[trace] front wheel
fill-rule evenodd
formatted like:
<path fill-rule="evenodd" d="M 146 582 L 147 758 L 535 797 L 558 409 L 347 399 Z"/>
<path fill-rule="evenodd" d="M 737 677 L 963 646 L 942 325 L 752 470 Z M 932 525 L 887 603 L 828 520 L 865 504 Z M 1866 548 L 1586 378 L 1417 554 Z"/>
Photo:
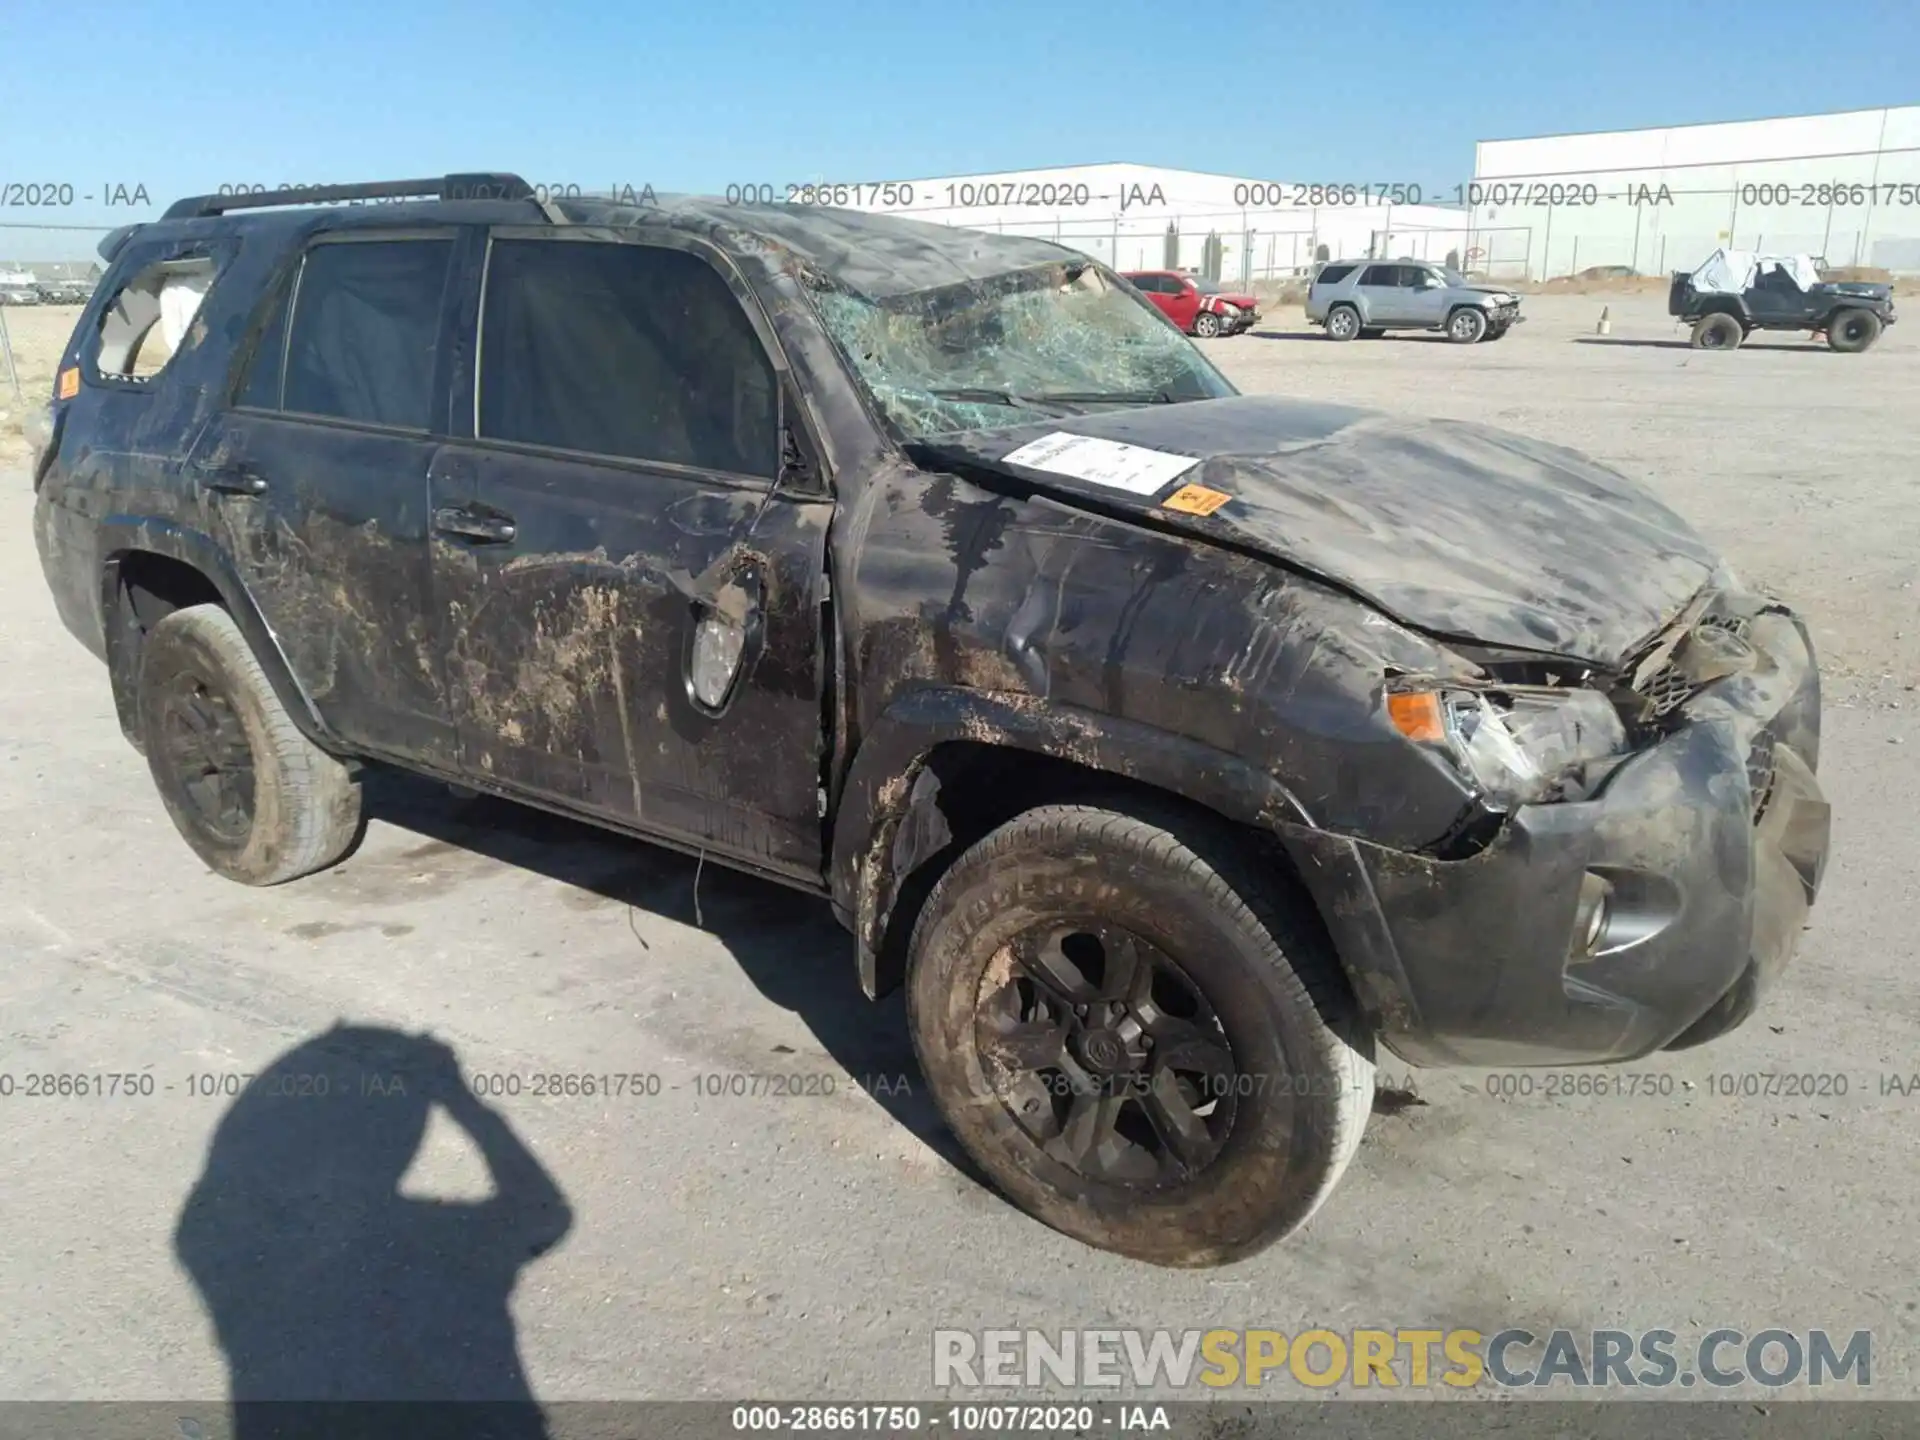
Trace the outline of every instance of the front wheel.
<path fill-rule="evenodd" d="M 1835 313 L 1830 319 L 1827 329 L 1828 344 L 1833 351 L 1847 353 L 1858 353 L 1870 347 L 1881 334 L 1882 324 L 1878 316 L 1869 311 L 1858 309 L 1845 309 Z"/>
<path fill-rule="evenodd" d="M 1486 334 L 1488 327 L 1486 315 L 1479 309 L 1468 306 L 1456 310 L 1448 319 L 1446 333 L 1449 341 L 1458 344 L 1476 344 Z"/>
<path fill-rule="evenodd" d="M 349 768 L 311 743 L 293 724 L 230 613 L 215 603 L 174 610 L 155 625 L 142 644 L 136 694 L 140 731 L 153 779 L 176 828 L 211 870 L 250 886 L 278 884 L 332 864 L 350 850 L 360 836 L 361 787 Z"/>
<path fill-rule="evenodd" d="M 1222 322 L 1217 314 L 1202 311 L 1196 315 L 1193 325 L 1193 332 L 1198 338 L 1213 338 L 1219 336 L 1222 330 Z"/>
<path fill-rule="evenodd" d="M 1373 1061 L 1329 941 L 1310 905 L 1251 864 L 1234 838 L 1202 822 L 1086 805 L 1055 805 L 1028 811 L 971 846 L 938 881 L 913 928 L 906 1007 L 916 1050 L 944 1120 L 1001 1190 L 1034 1217 L 1088 1244 L 1165 1266 L 1214 1266 L 1253 1254 L 1306 1223 L 1351 1161 L 1372 1103 Z"/>

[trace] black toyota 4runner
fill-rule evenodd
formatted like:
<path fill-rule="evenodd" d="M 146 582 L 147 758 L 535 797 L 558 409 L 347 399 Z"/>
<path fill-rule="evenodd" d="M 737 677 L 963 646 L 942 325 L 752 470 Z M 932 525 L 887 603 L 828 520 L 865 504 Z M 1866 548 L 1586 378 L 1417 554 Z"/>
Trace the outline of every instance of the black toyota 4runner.
<path fill-rule="evenodd" d="M 1353 1155 L 1372 1102 L 1376 1043 L 1417 1064 L 1568 1064 L 1624 1060 L 1709 1038 L 1741 1022 L 1788 959 L 1821 879 L 1829 822 L 1817 781 L 1819 683 L 1803 623 L 1740 585 L 1685 523 L 1623 476 L 1568 450 L 1484 428 L 1239 393 L 1108 268 L 1052 244 L 829 209 L 538 200 L 513 176 L 189 200 L 103 247 L 112 267 L 64 353 L 36 478 L 36 541 L 63 622 L 105 662 L 115 707 L 181 833 L 214 870 L 248 884 L 283 882 L 341 859 L 360 833 L 364 769 L 393 765 L 699 854 L 826 897 L 851 932 L 867 992 L 906 985 L 910 1028 L 934 1096 L 964 1145 L 1015 1202 L 1085 1241 L 1165 1264 L 1213 1264 L 1251 1253 L 1311 1216 Z M 163 323 L 179 343 L 158 365 L 148 347 Z"/>

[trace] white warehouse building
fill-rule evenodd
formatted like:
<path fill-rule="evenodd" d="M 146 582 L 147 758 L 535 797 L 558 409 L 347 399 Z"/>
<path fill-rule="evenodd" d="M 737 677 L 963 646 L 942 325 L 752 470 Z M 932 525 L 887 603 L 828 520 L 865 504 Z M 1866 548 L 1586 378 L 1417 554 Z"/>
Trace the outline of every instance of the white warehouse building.
<path fill-rule="evenodd" d="M 1468 242 L 1465 210 L 1427 203 L 1418 185 L 1386 187 L 1311 185 L 1123 163 L 1108 163 L 876 183 L 824 183 L 796 198 L 986 230 L 1049 238 L 1121 270 L 1190 268 L 1238 284 L 1302 274 L 1318 259 L 1393 255 L 1459 262 Z"/>
<path fill-rule="evenodd" d="M 1834 266 L 1873 266 L 1892 271 L 1920 271 L 1920 105 L 1819 115 L 1479 142 L 1473 179 L 1471 263 L 1499 277 L 1545 279 L 1602 266 L 1626 267 L 1646 275 L 1693 268 L 1718 247 L 1814 255 Z"/>

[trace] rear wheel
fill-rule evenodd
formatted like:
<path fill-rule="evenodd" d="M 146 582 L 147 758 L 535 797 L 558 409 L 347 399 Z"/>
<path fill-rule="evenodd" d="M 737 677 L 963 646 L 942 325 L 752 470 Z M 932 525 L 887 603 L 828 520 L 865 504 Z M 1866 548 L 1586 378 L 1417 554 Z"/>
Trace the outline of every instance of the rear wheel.
<path fill-rule="evenodd" d="M 209 867 L 228 878 L 251 885 L 278 884 L 332 864 L 352 848 L 360 833 L 361 789 L 348 767 L 313 745 L 292 723 L 230 613 L 217 604 L 201 604 L 176 610 L 155 624 L 142 645 L 136 699 L 140 730 L 153 779 L 176 828 Z"/>
<path fill-rule="evenodd" d="M 1835 313 L 1828 322 L 1827 337 L 1830 348 L 1842 353 L 1856 353 L 1868 349 L 1882 333 L 1882 323 L 1877 315 L 1863 309 L 1845 309 Z"/>
<path fill-rule="evenodd" d="M 1201 822 L 1087 805 L 1057 805 L 1026 812 L 971 847 L 936 884 L 915 927 L 910 950 L 907 1011 L 919 1059 L 946 1122 L 995 1183 L 1030 1215 L 1086 1243 L 1165 1266 L 1212 1266 L 1248 1256 L 1301 1226 L 1323 1202 L 1353 1156 L 1373 1100 L 1373 1063 L 1330 946 L 1312 908 L 1250 865 L 1234 838 Z"/>
<path fill-rule="evenodd" d="M 1463 306 L 1452 313 L 1447 322 L 1446 333 L 1449 341 L 1458 344 L 1471 344 L 1480 341 L 1489 329 L 1486 314 L 1476 307 Z"/>
<path fill-rule="evenodd" d="M 1202 311 L 1195 315 L 1193 333 L 1200 338 L 1213 338 L 1221 335 L 1222 323 L 1219 316 L 1211 312 Z"/>
<path fill-rule="evenodd" d="M 1744 338 L 1744 329 L 1736 317 L 1723 311 L 1701 317 L 1693 326 L 1690 343 L 1693 348 L 1708 350 L 1729 350 L 1738 347 Z"/>
<path fill-rule="evenodd" d="M 1352 341 L 1362 330 L 1358 313 L 1351 305 L 1341 304 L 1329 310 L 1324 327 L 1328 338 L 1337 341 Z"/>

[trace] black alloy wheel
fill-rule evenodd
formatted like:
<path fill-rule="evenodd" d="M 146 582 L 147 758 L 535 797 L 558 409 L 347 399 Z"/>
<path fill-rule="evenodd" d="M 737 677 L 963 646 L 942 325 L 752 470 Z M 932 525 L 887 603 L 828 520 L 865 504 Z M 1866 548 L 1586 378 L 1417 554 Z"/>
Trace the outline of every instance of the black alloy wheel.
<path fill-rule="evenodd" d="M 1237 1076 L 1230 1044 L 1202 989 L 1171 958 L 1142 937 L 1117 926 L 1090 920 L 1070 925 L 1051 924 L 1022 931 L 1005 949 L 1005 963 L 988 966 L 976 1002 L 977 1041 L 989 1083 L 1017 1124 L 1054 1160 L 1086 1179 L 1148 1190 L 1188 1180 L 1214 1160 L 1232 1130 Z"/>
<path fill-rule="evenodd" d="M 235 845 L 245 844 L 255 817 L 256 778 L 253 758 L 244 725 L 227 699 L 191 670 L 181 669 L 169 674 L 159 697 L 159 731 L 153 751 L 154 763 L 166 771 L 182 801 L 192 809 L 198 822 L 220 839 Z"/>

